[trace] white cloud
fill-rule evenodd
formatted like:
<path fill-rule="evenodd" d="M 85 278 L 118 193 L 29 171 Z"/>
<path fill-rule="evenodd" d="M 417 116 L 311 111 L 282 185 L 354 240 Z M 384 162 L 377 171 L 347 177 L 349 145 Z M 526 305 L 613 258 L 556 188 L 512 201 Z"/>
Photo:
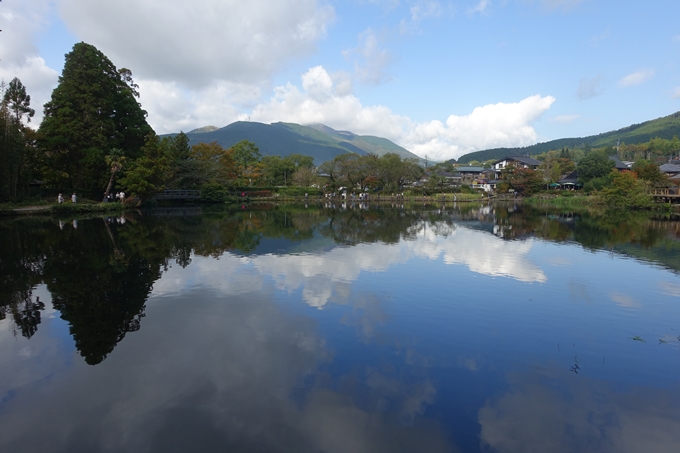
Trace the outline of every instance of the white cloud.
<path fill-rule="evenodd" d="M 673 37 L 672 40 L 675 42 L 680 42 L 680 35 L 677 35 Z"/>
<path fill-rule="evenodd" d="M 473 7 L 469 7 L 467 11 L 468 15 L 474 15 L 475 13 L 484 14 L 486 13 L 488 9 L 491 2 L 490 0 L 479 0 L 478 4 L 477 5 Z"/>
<path fill-rule="evenodd" d="M 580 80 L 579 86 L 577 90 L 577 95 L 580 99 L 585 100 L 593 98 L 598 96 L 603 93 L 602 82 L 602 75 L 598 75 L 593 78 L 584 78 Z"/>
<path fill-rule="evenodd" d="M 680 86 L 676 87 L 675 87 L 671 95 L 672 98 L 675 99 L 680 99 Z"/>
<path fill-rule="evenodd" d="M 47 18 L 50 8 L 50 0 L 36 0 L 29 3 L 11 2 L 2 4 L 1 15 L 3 24 L 2 38 L 0 42 L 0 55 L 2 55 L 2 65 L 0 65 L 0 78 L 7 83 L 17 76 L 21 80 L 31 98 L 31 107 L 36 110 L 36 115 L 32 121 L 33 124 L 39 124 L 42 118 L 42 105 L 49 100 L 52 90 L 57 83 L 58 73 L 54 70 L 46 66 L 44 59 L 39 56 L 36 35 L 47 27 Z"/>
<path fill-rule="evenodd" d="M 358 35 L 359 43 L 357 47 L 343 51 L 343 55 L 349 59 L 353 59 L 355 68 L 356 75 L 362 82 L 376 85 L 387 81 L 391 78 L 386 72 L 387 67 L 392 63 L 392 57 L 387 49 L 381 46 L 379 39 L 371 28 L 369 28 Z"/>
<path fill-rule="evenodd" d="M 641 70 L 628 75 L 622 78 L 618 83 L 621 88 L 626 87 L 638 85 L 643 83 L 653 77 L 655 73 L 653 70 Z"/>
<path fill-rule="evenodd" d="M 441 16 L 444 11 L 443 7 L 439 1 L 420 1 L 411 7 L 409 12 L 410 14 L 410 19 L 415 22 L 419 22 L 425 19 Z"/>
<path fill-rule="evenodd" d="M 318 0 L 274 0 L 251 2 L 232 0 L 198 0 L 191 2 L 176 0 L 119 0 L 115 2 L 94 2 L 90 0 L 60 0 L 60 10 L 62 19 L 78 37 L 98 47 L 117 65 L 131 68 L 140 78 L 176 82 L 196 88 L 209 86 L 213 80 L 223 80 L 235 83 L 266 79 L 291 59 L 308 55 L 313 52 L 317 41 L 325 36 L 327 26 L 334 19 L 334 9 Z"/>
<path fill-rule="evenodd" d="M 573 114 L 569 115 L 562 115 L 554 117 L 554 120 L 559 123 L 571 123 L 575 121 L 580 118 L 580 115 L 576 114 Z"/>
<path fill-rule="evenodd" d="M 157 133 L 167 133 L 190 130 L 200 126 L 213 125 L 221 127 L 235 121 L 244 119 L 248 116 L 240 106 L 252 106 L 260 99 L 261 91 L 257 86 L 239 83 L 217 82 L 203 89 L 191 91 L 183 89 L 177 82 L 165 82 L 143 79 L 138 81 L 140 88 L 140 101 L 143 107 L 149 114 L 148 121 Z"/>
<path fill-rule="evenodd" d="M 450 115 L 445 124 L 438 121 L 418 124 L 407 134 L 402 145 L 419 155 L 427 154 L 435 160 L 453 158 L 474 150 L 502 147 L 513 147 L 530 145 L 536 142 L 538 137 L 532 123 L 539 119 L 550 107 L 555 100 L 552 96 L 533 95 L 517 103 L 497 103 L 475 108 L 472 113 L 462 116 Z"/>
<path fill-rule="evenodd" d="M 276 88 L 274 97 L 253 109 L 252 120 L 264 122 L 286 121 L 303 124 L 322 123 L 338 129 L 350 130 L 358 134 L 378 135 L 389 139 L 421 156 L 428 155 L 431 159 L 440 160 L 455 158 L 467 152 L 486 148 L 524 146 L 536 143 L 538 136 L 532 125 L 548 110 L 555 100 L 552 96 L 535 95 L 515 103 L 500 103 L 477 107 L 472 113 L 462 116 L 451 115 L 445 123 L 435 120 L 418 124 L 407 117 L 395 113 L 385 106 L 363 106 L 358 98 L 352 94 L 338 94 L 335 85 L 327 85 L 328 79 L 321 74 L 327 71 L 320 66 L 309 70 L 303 77 L 303 91 L 291 84 Z M 325 82 L 312 85 L 315 89 L 310 93 L 305 90 L 305 80 L 322 78 Z"/>

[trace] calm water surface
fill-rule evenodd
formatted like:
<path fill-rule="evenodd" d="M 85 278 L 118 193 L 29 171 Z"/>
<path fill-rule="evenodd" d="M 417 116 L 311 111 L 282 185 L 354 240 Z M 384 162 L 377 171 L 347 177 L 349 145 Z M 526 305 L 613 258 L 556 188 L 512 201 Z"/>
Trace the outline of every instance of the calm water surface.
<path fill-rule="evenodd" d="M 21 219 L 0 221 L 0 447 L 3 452 L 463 452 L 678 452 L 680 436 L 680 223 L 624 213 L 606 215 L 562 213 L 511 206 L 446 208 L 431 206 L 381 207 L 259 206 L 233 212 L 195 208 L 156 211 L 119 219 Z"/>

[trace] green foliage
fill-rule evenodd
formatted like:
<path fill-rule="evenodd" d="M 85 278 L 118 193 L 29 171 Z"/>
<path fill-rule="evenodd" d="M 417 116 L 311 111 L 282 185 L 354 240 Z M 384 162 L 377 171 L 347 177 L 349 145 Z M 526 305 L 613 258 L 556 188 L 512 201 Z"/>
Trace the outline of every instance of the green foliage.
<path fill-rule="evenodd" d="M 594 151 L 587 154 L 578 164 L 576 169 L 577 169 L 579 180 L 584 185 L 594 179 L 606 177 L 614 166 L 614 162 L 610 160 L 607 153 L 603 151 Z"/>
<path fill-rule="evenodd" d="M 590 180 L 583 185 L 583 189 L 585 193 L 590 194 L 601 190 L 607 187 L 611 184 L 611 179 L 610 175 L 606 175 L 606 176 L 594 178 Z"/>
<path fill-rule="evenodd" d="M 318 197 L 322 192 L 321 190 L 308 187 L 288 187 L 284 188 L 280 188 L 277 190 L 280 195 L 284 197 L 295 197 L 299 198 L 304 197 L 306 193 L 310 197 Z"/>
<path fill-rule="evenodd" d="M 636 209 L 652 208 L 653 204 L 652 196 L 648 195 L 647 184 L 638 178 L 637 174 L 629 171 L 619 172 L 612 169 L 611 176 L 611 184 L 603 190 L 602 195 L 605 202 L 608 206 L 617 207 L 622 207 Z"/>
<path fill-rule="evenodd" d="M 543 180 L 538 172 L 532 169 L 526 169 L 510 165 L 505 167 L 501 173 L 501 179 L 508 182 L 510 187 L 511 188 L 522 196 L 529 196 L 541 190 L 544 185 Z"/>
<path fill-rule="evenodd" d="M 646 181 L 653 186 L 665 186 L 668 181 L 668 177 L 660 171 L 659 167 L 655 163 L 642 159 L 635 162 L 632 169 L 638 176 L 642 180 Z"/>
<path fill-rule="evenodd" d="M 0 198 L 4 200 L 17 200 L 28 193 L 28 185 L 35 173 L 35 168 L 38 163 L 38 157 L 35 150 L 34 141 L 35 133 L 29 128 L 23 125 L 23 121 L 29 122 L 35 112 L 30 106 L 30 98 L 23 84 L 18 78 L 13 78 L 7 86 L 3 82 L 0 87 Z"/>
<path fill-rule="evenodd" d="M 137 195 L 142 203 L 152 197 L 159 192 L 165 189 L 165 183 L 168 177 L 169 168 L 167 155 L 160 139 L 154 132 L 148 136 L 145 144 L 142 148 L 143 155 L 132 163 L 120 180 L 120 184 L 125 188 L 130 195 Z"/>
<path fill-rule="evenodd" d="M 146 112 L 142 110 L 136 98 L 138 94 L 129 69 L 118 70 L 108 58 L 93 46 L 85 43 L 77 43 L 66 56 L 63 72 L 49 102 L 45 105 L 44 118 L 39 130 L 41 137 L 41 144 L 49 157 L 49 179 L 56 184 L 67 183 L 73 187 L 86 188 L 104 187 L 109 175 L 104 157 L 114 148 L 123 149 L 128 157 L 134 159 L 140 156 L 144 139 L 152 130 L 145 120 Z"/>
<path fill-rule="evenodd" d="M 201 197 L 202 201 L 210 203 L 222 203 L 226 201 L 228 196 L 228 192 L 226 188 L 218 183 L 212 182 L 208 183 L 201 187 Z"/>

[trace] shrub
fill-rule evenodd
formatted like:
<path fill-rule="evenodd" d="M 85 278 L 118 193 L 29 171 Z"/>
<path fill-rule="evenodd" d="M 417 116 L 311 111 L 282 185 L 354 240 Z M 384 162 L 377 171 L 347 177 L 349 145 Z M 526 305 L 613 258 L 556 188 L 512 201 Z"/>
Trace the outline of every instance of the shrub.
<path fill-rule="evenodd" d="M 201 188 L 201 200 L 205 202 L 212 203 L 223 203 L 227 198 L 227 191 L 225 187 L 220 184 L 216 183 L 208 183 Z"/>

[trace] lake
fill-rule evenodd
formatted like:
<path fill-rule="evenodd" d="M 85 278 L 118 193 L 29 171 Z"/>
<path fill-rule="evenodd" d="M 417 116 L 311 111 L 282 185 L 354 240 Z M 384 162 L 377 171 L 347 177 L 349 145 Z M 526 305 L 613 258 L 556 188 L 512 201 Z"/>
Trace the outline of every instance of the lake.
<path fill-rule="evenodd" d="M 0 451 L 11 452 L 416 452 L 677 452 L 680 441 L 680 223 L 675 219 L 655 219 L 640 213 L 561 212 L 518 205 L 253 205 L 230 210 L 204 207 L 162 208 L 118 218 L 0 218 Z"/>

